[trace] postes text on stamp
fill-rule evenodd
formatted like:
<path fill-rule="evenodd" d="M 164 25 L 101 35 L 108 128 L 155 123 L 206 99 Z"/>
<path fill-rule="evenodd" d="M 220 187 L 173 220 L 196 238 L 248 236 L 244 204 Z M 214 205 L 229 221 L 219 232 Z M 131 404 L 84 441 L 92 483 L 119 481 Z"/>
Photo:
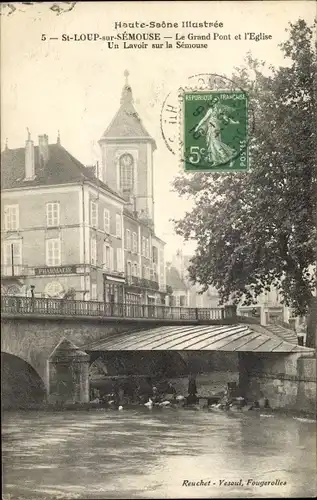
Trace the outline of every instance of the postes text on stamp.
<path fill-rule="evenodd" d="M 248 170 L 248 96 L 244 91 L 221 90 L 214 91 L 185 91 L 182 96 L 181 128 L 182 160 L 186 171 L 225 172 L 244 171 Z"/>

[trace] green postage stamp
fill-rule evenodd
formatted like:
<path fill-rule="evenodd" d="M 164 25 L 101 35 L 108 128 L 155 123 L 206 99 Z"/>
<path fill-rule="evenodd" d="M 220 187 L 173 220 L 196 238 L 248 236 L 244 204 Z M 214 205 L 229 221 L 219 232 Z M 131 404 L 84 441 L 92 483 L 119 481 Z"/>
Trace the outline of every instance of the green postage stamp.
<path fill-rule="evenodd" d="M 181 129 L 183 148 L 183 158 L 185 170 L 190 172 L 201 171 L 211 172 L 246 171 L 248 167 L 248 95 L 242 91 L 200 91 L 184 92 L 183 97 L 182 122 Z"/>

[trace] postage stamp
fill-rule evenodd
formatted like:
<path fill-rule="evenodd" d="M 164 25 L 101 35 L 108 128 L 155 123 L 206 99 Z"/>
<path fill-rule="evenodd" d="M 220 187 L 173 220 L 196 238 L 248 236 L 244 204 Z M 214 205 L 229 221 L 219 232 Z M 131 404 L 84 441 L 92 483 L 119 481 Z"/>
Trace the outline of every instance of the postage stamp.
<path fill-rule="evenodd" d="M 180 141 L 182 148 L 182 159 L 185 171 L 212 171 L 244 171 L 248 169 L 248 150 L 247 146 L 248 136 L 248 95 L 242 91 L 223 90 L 211 91 L 185 91 L 182 95 Z"/>
<path fill-rule="evenodd" d="M 189 76 L 182 86 L 172 89 L 163 102 L 160 117 L 161 133 L 166 146 L 172 154 L 179 157 L 181 168 L 191 172 L 199 171 L 210 172 L 244 171 L 248 170 L 249 165 L 248 146 L 254 130 L 255 122 L 253 107 L 247 92 L 241 87 L 237 81 L 215 73 L 200 73 Z"/>

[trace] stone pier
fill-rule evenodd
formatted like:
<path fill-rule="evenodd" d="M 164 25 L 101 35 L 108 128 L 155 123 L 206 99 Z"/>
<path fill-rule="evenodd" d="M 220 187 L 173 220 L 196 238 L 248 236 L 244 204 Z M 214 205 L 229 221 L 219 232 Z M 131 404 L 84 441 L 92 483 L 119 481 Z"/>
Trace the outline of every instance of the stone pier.
<path fill-rule="evenodd" d="M 272 408 L 305 412 L 315 414 L 316 410 L 316 359 L 313 352 L 306 354 L 298 353 L 286 353 L 282 355 L 279 353 L 239 353 L 239 386 L 241 394 L 245 396 L 250 400 L 257 400 L 263 397 L 267 398 Z"/>
<path fill-rule="evenodd" d="M 49 358 L 49 395 L 48 399 L 49 403 L 58 404 L 67 404 L 84 403 L 89 402 L 89 356 L 86 352 L 82 351 L 70 341 L 63 338 L 54 350 Z"/>

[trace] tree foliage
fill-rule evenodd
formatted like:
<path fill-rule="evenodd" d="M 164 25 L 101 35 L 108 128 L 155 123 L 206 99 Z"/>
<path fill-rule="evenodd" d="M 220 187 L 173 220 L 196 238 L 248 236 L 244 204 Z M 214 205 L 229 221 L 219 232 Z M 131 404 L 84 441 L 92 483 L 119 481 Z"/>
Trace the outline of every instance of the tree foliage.
<path fill-rule="evenodd" d="M 247 173 L 218 174 L 198 173 L 181 175 L 174 180 L 174 189 L 182 196 L 192 197 L 194 204 L 193 210 L 185 214 L 184 218 L 175 222 L 176 230 L 185 240 L 194 239 L 197 243 L 197 248 L 189 269 L 191 279 L 206 288 L 211 284 L 218 289 L 222 302 L 233 300 L 237 302 L 243 299 L 245 304 L 252 304 L 260 294 L 275 284 L 284 298 L 284 303 L 293 307 L 297 313 L 303 315 L 307 313 L 316 284 L 316 276 L 310 271 L 316 262 L 316 203 L 317 199 L 316 182 L 316 80 L 317 68 L 314 35 L 316 26 L 309 27 L 302 19 L 289 27 L 289 38 L 281 46 L 285 59 L 285 66 L 277 68 L 270 67 L 269 74 L 265 74 L 265 65 L 248 55 L 245 67 L 236 69 L 232 78 L 237 84 L 248 92 L 255 119 L 255 125 L 249 146 L 250 169 Z"/>

